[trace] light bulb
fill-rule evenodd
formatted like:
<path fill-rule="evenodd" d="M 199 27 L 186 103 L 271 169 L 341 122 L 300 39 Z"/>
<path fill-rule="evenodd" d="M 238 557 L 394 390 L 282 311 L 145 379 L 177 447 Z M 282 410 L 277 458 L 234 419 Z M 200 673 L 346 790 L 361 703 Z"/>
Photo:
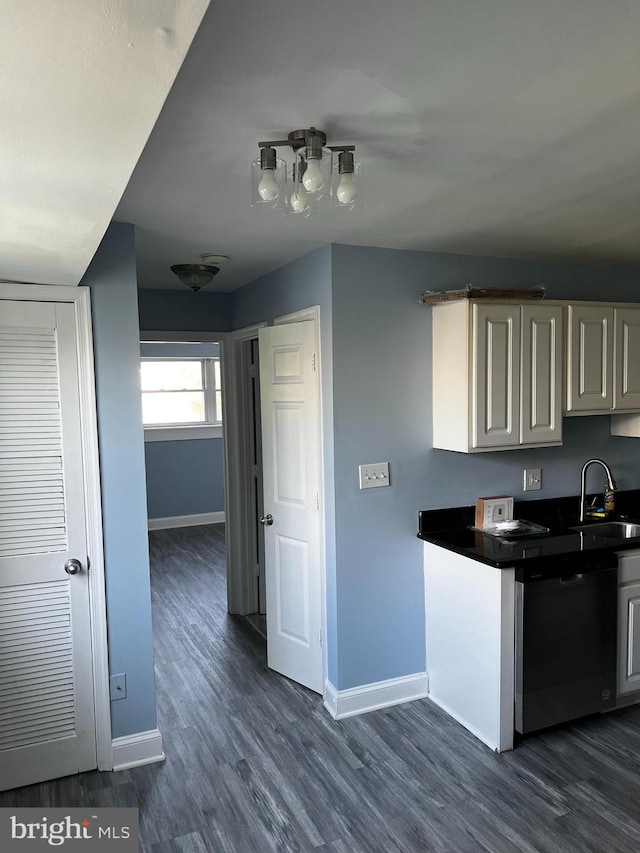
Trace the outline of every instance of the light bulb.
<path fill-rule="evenodd" d="M 357 194 L 357 188 L 354 179 L 353 173 L 343 173 L 341 176 L 340 181 L 336 190 L 336 195 L 339 202 L 345 205 L 353 203 L 355 201 Z"/>
<path fill-rule="evenodd" d="M 265 201 L 273 201 L 278 198 L 280 190 L 277 182 L 276 182 L 273 169 L 264 169 L 262 178 L 258 185 L 258 192 L 261 198 Z"/>
<path fill-rule="evenodd" d="M 294 212 L 303 212 L 309 208 L 309 197 L 307 192 L 302 185 L 298 185 L 292 194 L 290 200 L 291 207 Z"/>
<path fill-rule="evenodd" d="M 307 166 L 302 181 L 304 188 L 309 192 L 315 193 L 323 188 L 325 181 L 324 175 L 321 169 L 317 159 L 313 158 L 307 161 Z"/>

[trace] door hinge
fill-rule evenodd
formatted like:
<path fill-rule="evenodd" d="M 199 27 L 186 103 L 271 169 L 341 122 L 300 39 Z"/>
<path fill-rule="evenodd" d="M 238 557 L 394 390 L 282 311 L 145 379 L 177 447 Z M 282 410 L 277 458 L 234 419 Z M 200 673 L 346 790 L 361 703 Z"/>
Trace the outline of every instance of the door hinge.
<path fill-rule="evenodd" d="M 316 370 L 316 355 L 317 354 L 313 353 L 312 358 L 312 368 L 315 373 Z"/>
<path fill-rule="evenodd" d="M 323 635 L 321 627 L 319 630 L 319 643 L 321 649 L 323 646 Z"/>
<path fill-rule="evenodd" d="M 255 575 L 259 577 L 261 573 L 260 568 L 261 568 L 259 563 L 256 563 L 254 567 L 255 571 Z"/>
<path fill-rule="evenodd" d="M 320 508 L 319 503 L 319 492 L 316 492 L 315 495 L 315 499 L 316 511 L 319 511 Z"/>

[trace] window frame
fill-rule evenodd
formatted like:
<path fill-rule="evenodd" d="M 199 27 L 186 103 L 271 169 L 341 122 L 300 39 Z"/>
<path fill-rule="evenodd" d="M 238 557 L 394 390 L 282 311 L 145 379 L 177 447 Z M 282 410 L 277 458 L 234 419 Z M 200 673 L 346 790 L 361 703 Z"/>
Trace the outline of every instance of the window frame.
<path fill-rule="evenodd" d="M 221 368 L 220 356 L 141 356 L 140 363 L 149 362 L 197 362 L 201 363 L 202 379 L 202 389 L 188 389 L 204 392 L 205 420 L 197 423 L 188 423 L 143 424 L 145 442 L 201 439 L 212 438 L 222 438 L 223 430 L 223 420 L 222 403 L 218 412 L 217 399 L 217 393 L 222 391 Z M 143 394 L 164 393 L 172 393 L 171 391 L 165 392 L 145 391 L 141 390 L 141 401 Z M 216 385 L 216 362 L 220 378 L 220 385 Z M 178 389 L 174 393 L 181 393 Z"/>

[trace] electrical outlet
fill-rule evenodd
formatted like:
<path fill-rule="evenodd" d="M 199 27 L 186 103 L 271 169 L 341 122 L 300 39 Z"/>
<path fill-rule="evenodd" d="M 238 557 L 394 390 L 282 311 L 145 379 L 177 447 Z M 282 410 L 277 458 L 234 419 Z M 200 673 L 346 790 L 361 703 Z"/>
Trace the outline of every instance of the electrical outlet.
<path fill-rule="evenodd" d="M 110 698 L 112 701 L 126 698 L 127 693 L 126 688 L 126 674 L 123 673 L 110 676 Z"/>
<path fill-rule="evenodd" d="M 389 462 L 379 463 L 359 465 L 359 489 L 365 489 L 386 486 L 390 486 L 389 475 Z"/>
<path fill-rule="evenodd" d="M 524 491 L 541 490 L 541 468 L 536 469 L 524 469 Z"/>

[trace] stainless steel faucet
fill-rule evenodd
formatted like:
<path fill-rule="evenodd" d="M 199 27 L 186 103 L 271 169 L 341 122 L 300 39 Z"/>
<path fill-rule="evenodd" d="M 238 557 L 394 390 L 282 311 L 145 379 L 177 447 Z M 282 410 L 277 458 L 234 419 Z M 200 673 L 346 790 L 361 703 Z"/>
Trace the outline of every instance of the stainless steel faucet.
<path fill-rule="evenodd" d="M 595 463 L 601 465 L 606 473 L 608 483 L 608 487 L 611 491 L 615 491 L 617 486 L 610 469 L 606 463 L 602 460 L 597 458 L 592 458 L 585 462 L 582 468 L 581 475 L 580 517 L 580 522 L 585 521 L 586 509 L 586 476 L 588 468 Z"/>

